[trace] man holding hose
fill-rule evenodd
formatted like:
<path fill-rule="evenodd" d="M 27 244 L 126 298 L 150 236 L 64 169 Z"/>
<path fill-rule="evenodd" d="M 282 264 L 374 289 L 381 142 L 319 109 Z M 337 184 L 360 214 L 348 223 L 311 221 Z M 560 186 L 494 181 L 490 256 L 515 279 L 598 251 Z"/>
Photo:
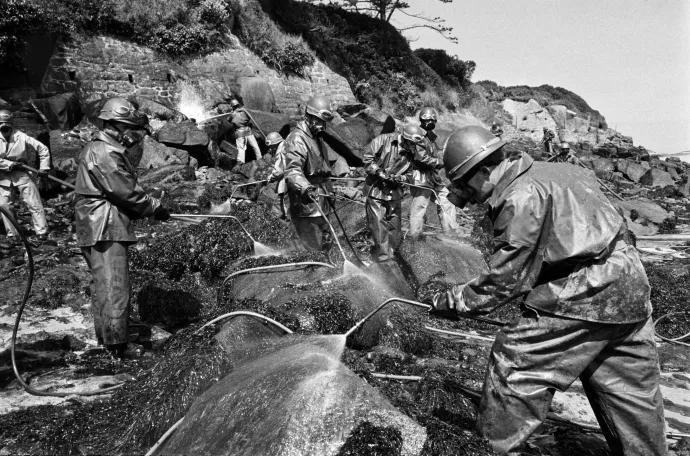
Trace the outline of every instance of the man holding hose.
<path fill-rule="evenodd" d="M 130 287 L 127 246 L 138 242 L 130 221 L 150 216 L 158 220 L 168 220 L 169 213 L 158 200 L 148 195 L 137 183 L 136 167 L 141 156 L 144 138 L 149 132 L 148 118 L 140 113 L 124 98 L 112 98 L 105 103 L 98 117 L 104 123 L 104 127 L 82 151 L 76 178 L 76 201 L 75 212 L 77 241 L 92 275 L 91 288 L 92 311 L 94 320 L 95 334 L 99 343 L 115 356 L 128 358 L 140 356 L 143 352 L 143 347 L 129 343 Z"/>
<path fill-rule="evenodd" d="M 651 318 L 650 289 L 646 275 L 635 248 L 624 241 L 625 222 L 599 189 L 595 176 L 591 172 L 572 165 L 534 162 L 527 154 L 506 160 L 501 149 L 507 143 L 480 126 L 467 126 L 454 133 L 445 145 L 444 160 L 448 177 L 451 202 L 462 207 L 468 202 L 488 204 L 495 244 L 489 263 L 490 272 L 434 296 L 432 314 L 455 319 L 463 315 L 485 315 L 502 306 L 523 298 L 522 315 L 503 328 L 492 348 L 477 420 L 477 431 L 501 454 L 517 454 L 527 439 L 545 420 L 555 391 L 564 391 L 579 377 L 613 455 L 666 455 L 666 448 L 663 400 L 659 386 L 659 369 Z"/>
<path fill-rule="evenodd" d="M 373 246 L 371 251 L 372 261 L 381 262 L 392 259 L 394 252 L 399 246 L 402 240 L 401 211 L 401 204 L 404 193 L 402 183 L 407 181 L 407 176 L 411 174 L 414 159 L 418 152 L 418 148 L 424 150 L 423 144 L 425 132 L 417 125 L 408 124 L 403 127 L 400 133 L 396 132 L 379 135 L 368 145 L 363 157 L 365 171 L 368 175 L 363 191 L 366 196 L 366 211 L 369 227 L 373 241 Z"/>
<path fill-rule="evenodd" d="M 22 168 L 22 163 L 29 162 L 29 145 L 36 149 L 40 158 L 40 170 L 39 177 L 47 176 L 50 166 L 50 153 L 47 146 L 22 132 L 13 128 L 13 114 L 8 110 L 0 110 L 0 206 L 9 210 L 14 189 L 19 193 L 32 216 L 34 230 L 37 242 L 43 242 L 47 240 L 48 226 L 44 209 L 37 186 L 32 176 Z M 19 235 L 12 224 L 3 215 L 2 217 L 9 243 L 13 245 L 19 243 Z"/>
<path fill-rule="evenodd" d="M 313 96 L 306 105 L 305 120 L 298 122 L 285 141 L 285 178 L 287 183 L 290 206 L 291 219 L 297 233 L 306 249 L 314 251 L 325 251 L 329 249 L 332 242 L 327 224 L 317 206 L 325 210 L 327 203 L 324 196 L 332 192 L 331 176 L 332 170 L 326 145 L 322 137 L 327 125 L 333 118 L 330 100 L 322 96 Z"/>

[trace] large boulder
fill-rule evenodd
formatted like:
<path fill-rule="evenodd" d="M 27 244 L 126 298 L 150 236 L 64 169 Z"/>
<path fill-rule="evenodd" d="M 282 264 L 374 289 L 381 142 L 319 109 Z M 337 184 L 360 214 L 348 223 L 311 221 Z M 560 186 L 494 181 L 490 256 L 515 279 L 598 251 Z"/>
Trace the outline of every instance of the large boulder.
<path fill-rule="evenodd" d="M 625 159 L 621 159 L 616 163 L 616 167 L 618 171 L 622 172 L 628 179 L 634 182 L 640 182 L 641 178 L 648 172 L 650 168 L 648 162 L 636 162 L 629 160 Z"/>
<path fill-rule="evenodd" d="M 254 128 L 254 133 L 261 146 L 263 141 L 264 136 L 272 132 L 279 132 L 284 139 L 289 134 L 292 123 L 290 117 L 284 114 L 252 109 L 247 109 L 247 111 L 256 124 L 256 126 L 260 128 L 261 132 Z"/>
<path fill-rule="evenodd" d="M 585 156 L 580 159 L 581 163 L 585 165 L 589 169 L 593 170 L 598 178 L 607 180 L 611 178 L 616 168 L 612 160 L 593 155 L 591 156 Z"/>
<path fill-rule="evenodd" d="M 156 139 L 164 145 L 187 151 L 193 157 L 197 160 L 200 166 L 213 166 L 215 161 L 209 150 L 210 139 L 206 133 L 198 129 L 196 123 L 189 121 L 185 121 L 178 123 L 172 122 L 168 122 L 158 131 Z"/>
<path fill-rule="evenodd" d="M 137 168 L 146 169 L 154 169 L 169 165 L 180 164 L 189 164 L 189 155 L 185 150 L 170 148 L 162 144 L 147 136 L 144 140 L 143 150 L 143 154 L 140 162 Z"/>
<path fill-rule="evenodd" d="M 80 153 L 85 146 L 85 142 L 78 138 L 65 134 L 60 130 L 52 130 L 49 134 L 49 146 L 51 153 L 53 164 L 59 160 L 68 159 L 79 159 Z"/>
<path fill-rule="evenodd" d="M 652 187 L 658 187 L 675 186 L 675 182 L 669 173 L 660 169 L 652 168 L 640 179 L 640 183 Z"/>
<path fill-rule="evenodd" d="M 177 430 L 161 449 L 161 454 L 207 454 L 240 456 L 297 454 L 306 456 L 334 455 L 341 448 L 350 432 L 363 422 L 394 428 L 402 436 L 401 455 L 410 456 L 420 454 L 426 440 L 426 432 L 424 428 L 395 408 L 371 386 L 339 362 L 345 340 L 340 336 L 287 336 L 278 338 L 270 338 L 241 346 L 240 351 L 251 354 L 236 362 L 233 371 L 212 386 L 194 402 Z M 230 358 L 234 360 L 238 358 L 231 353 Z"/>
<path fill-rule="evenodd" d="M 69 130 L 78 124 L 82 120 L 83 114 L 77 95 L 73 92 L 69 92 L 46 98 L 33 100 L 35 105 L 48 120 L 48 126 L 52 129 L 56 129 Z"/>
<path fill-rule="evenodd" d="M 144 113 L 152 119 L 169 120 L 179 121 L 188 120 L 186 116 L 177 110 L 158 102 L 142 96 L 135 96 L 132 101 L 134 101 L 139 110 Z"/>
<path fill-rule="evenodd" d="M 639 223 L 641 218 L 645 220 L 658 225 L 663 223 L 666 219 L 674 217 L 674 214 L 667 211 L 654 202 L 646 198 L 637 198 L 623 201 L 616 199 L 611 200 L 615 207 L 620 208 L 626 216 L 631 218 Z"/>
<path fill-rule="evenodd" d="M 482 256 L 481 252 L 468 243 L 440 235 L 434 235 L 421 240 L 407 240 L 403 243 L 398 252 L 398 260 L 404 273 L 416 288 L 433 279 L 451 284 L 465 283 L 488 270 L 486 263 Z"/>
<path fill-rule="evenodd" d="M 264 78 L 256 77 L 240 77 L 237 81 L 240 87 L 239 92 L 240 97 L 245 107 L 249 109 L 270 112 L 275 112 L 277 109 L 274 94 L 269 84 Z"/>

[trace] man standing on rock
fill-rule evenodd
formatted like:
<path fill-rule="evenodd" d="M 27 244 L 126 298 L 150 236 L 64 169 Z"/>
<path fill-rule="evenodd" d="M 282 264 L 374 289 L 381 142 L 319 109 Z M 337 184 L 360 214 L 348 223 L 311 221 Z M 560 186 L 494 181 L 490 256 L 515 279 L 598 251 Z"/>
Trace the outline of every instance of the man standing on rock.
<path fill-rule="evenodd" d="M 495 244 L 489 263 L 490 271 L 465 284 L 453 286 L 450 290 L 434 296 L 432 314 L 455 319 L 463 315 L 485 315 L 504 305 L 523 299 L 521 316 L 505 325 L 492 347 L 477 422 L 477 430 L 501 454 L 516 454 L 527 439 L 545 420 L 555 391 L 565 391 L 576 379 L 580 379 L 612 453 L 618 455 L 666 455 L 666 448 L 663 400 L 659 386 L 659 369 L 651 317 L 650 286 L 635 248 L 624 241 L 625 222 L 599 189 L 595 176 L 591 172 L 572 165 L 535 162 L 526 154 L 509 159 L 504 158 L 502 146 L 506 143 L 481 127 L 469 126 L 459 130 L 450 137 L 445 147 L 444 160 L 451 186 L 451 201 L 462 206 L 468 201 L 488 204 Z"/>
<path fill-rule="evenodd" d="M 287 184 L 284 178 L 286 165 L 285 148 L 285 143 L 279 132 L 271 132 L 266 137 L 266 145 L 269 154 L 274 154 L 275 158 L 274 167 L 271 174 L 268 179 L 270 183 L 278 182 L 276 188 L 276 192 L 279 198 L 279 203 L 282 220 L 287 220 L 287 215 L 285 205 L 285 196 L 287 192 Z"/>
<path fill-rule="evenodd" d="M 238 151 L 237 160 L 239 164 L 244 164 L 246 159 L 246 153 L 247 145 L 251 146 L 257 160 L 261 159 L 262 155 L 258 144 L 253 134 L 251 126 L 251 118 L 243 106 L 236 99 L 232 99 L 230 104 L 233 111 L 230 120 L 235 129 L 236 146 Z"/>
<path fill-rule="evenodd" d="M 412 162 L 419 149 L 423 149 L 425 131 L 415 125 L 408 124 L 404 126 L 400 133 L 396 132 L 384 134 L 377 137 L 368 145 L 363 157 L 365 171 L 368 175 L 363 191 L 366 196 L 366 211 L 369 227 L 374 243 L 371 252 L 372 260 L 377 263 L 392 259 L 395 251 L 399 246 L 402 240 L 401 211 L 401 204 L 404 193 L 402 183 L 407 181 L 406 176 L 412 172 Z"/>
<path fill-rule="evenodd" d="M 324 195 L 328 195 L 332 192 L 331 175 L 332 170 L 328 155 L 327 147 L 322 137 L 327 125 L 333 118 L 330 100 L 322 96 L 313 96 L 306 105 L 305 120 L 298 122 L 285 141 L 286 166 L 285 177 L 287 182 L 291 217 L 295 229 L 306 249 L 314 251 L 324 251 L 330 248 L 331 239 L 328 227 L 319 210 L 317 203 L 324 211 L 328 204 Z"/>
<path fill-rule="evenodd" d="M 437 212 L 444 234 L 455 234 L 458 230 L 456 207 L 448 201 L 448 190 L 446 186 L 446 180 L 442 174 L 443 162 L 440 148 L 436 143 L 437 136 L 434 132 L 438 116 L 437 111 L 430 107 L 425 107 L 420 112 L 419 119 L 425 134 L 424 140 L 425 144 L 424 148 L 420 148 L 414 162 L 413 184 L 426 189 L 415 188 L 411 189 L 412 202 L 410 208 L 410 229 L 408 235 L 415 239 L 422 236 L 427 208 L 432 198 L 437 206 Z"/>
<path fill-rule="evenodd" d="M 92 273 L 91 289 L 92 309 L 97 340 L 116 356 L 125 357 L 135 357 L 143 354 L 143 348 L 129 342 L 130 287 L 127 249 L 129 245 L 138 242 L 130 221 L 152 216 L 158 220 L 168 220 L 169 212 L 160 205 L 160 201 L 147 195 L 137 183 L 136 165 L 130 161 L 130 157 L 140 155 L 144 137 L 149 133 L 148 118 L 140 113 L 124 98 L 112 98 L 105 103 L 98 117 L 104 122 L 104 127 L 82 151 L 77 173 L 75 194 L 77 198 L 75 210 L 77 244 L 81 247 L 85 259 Z"/>
<path fill-rule="evenodd" d="M 47 176 L 50 166 L 50 151 L 44 144 L 20 131 L 13 128 L 13 114 L 7 110 L 0 110 L 0 206 L 9 210 L 13 192 L 17 190 L 32 216 L 33 226 L 37 241 L 42 242 L 47 240 L 48 227 L 44 209 L 37 186 L 32 177 L 22 167 L 22 163 L 29 163 L 29 150 L 26 145 L 32 146 L 38 153 L 40 160 L 40 170 L 39 177 Z M 6 217 L 2 216 L 7 236 L 7 242 L 15 246 L 19 241 L 19 234 Z"/>

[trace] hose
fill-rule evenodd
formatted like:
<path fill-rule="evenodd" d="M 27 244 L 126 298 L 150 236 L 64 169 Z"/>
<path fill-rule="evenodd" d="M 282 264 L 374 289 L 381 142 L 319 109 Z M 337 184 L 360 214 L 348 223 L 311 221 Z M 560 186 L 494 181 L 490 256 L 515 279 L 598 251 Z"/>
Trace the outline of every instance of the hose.
<path fill-rule="evenodd" d="M 290 263 L 257 267 L 236 271 L 232 273 L 226 277 L 221 285 L 221 289 L 227 282 L 227 281 L 233 277 L 243 274 L 251 272 L 259 271 L 276 269 L 288 266 L 322 266 L 331 268 L 335 268 L 335 266 L 328 263 L 309 261 L 306 262 Z"/>
<path fill-rule="evenodd" d="M 338 214 L 335 205 L 328 196 L 324 195 L 329 204 L 337 221 L 340 226 L 344 236 L 348 244 L 360 266 L 365 266 L 358 254 L 356 250 L 352 244 L 347 234 Z"/>
<path fill-rule="evenodd" d="M 238 188 L 245 186 L 253 185 L 257 184 L 266 183 L 270 180 L 266 179 L 263 179 L 265 180 L 260 180 L 247 183 L 243 184 L 239 184 L 234 188 L 229 197 L 231 199 L 232 199 L 235 192 Z"/>
<path fill-rule="evenodd" d="M 653 324 L 653 328 L 656 336 L 662 340 L 674 344 L 690 347 L 690 343 L 683 342 L 681 341 L 689 337 L 690 337 L 690 333 L 674 338 L 668 338 L 659 334 L 659 333 L 656 329 L 657 324 L 663 320 L 671 316 L 681 314 L 687 314 L 687 312 L 670 312 L 657 319 Z"/>
<path fill-rule="evenodd" d="M 66 397 L 75 395 L 82 396 L 91 396 L 109 393 L 123 386 L 124 382 L 113 386 L 96 391 L 57 392 L 48 392 L 36 390 L 28 385 L 21 376 L 18 369 L 16 361 L 16 342 L 19 324 L 25 307 L 28 300 L 33 282 L 35 269 L 34 270 L 33 254 L 29 242 L 21 231 L 18 223 L 10 211 L 0 206 L 0 213 L 6 217 L 14 227 L 20 238 L 27 252 L 28 264 L 28 277 L 24 294 L 22 301 L 17 312 L 12 334 L 10 349 L 13 371 L 16 378 L 25 391 L 30 394 L 38 396 L 59 397 Z"/>
<path fill-rule="evenodd" d="M 261 314 L 249 311 L 235 311 L 233 312 L 227 313 L 217 317 L 204 324 L 198 331 L 219 321 L 229 318 L 237 316 L 249 316 L 257 318 L 272 324 L 277 327 L 281 329 L 288 334 L 294 333 L 291 330 L 280 323 L 272 319 Z"/>
<path fill-rule="evenodd" d="M 395 301 L 427 309 L 432 309 L 431 305 L 422 303 L 417 301 L 394 297 L 386 300 L 377 307 L 371 312 L 358 322 L 349 330 L 345 333 L 345 337 L 349 336 L 359 329 L 366 321 L 372 317 L 383 308 L 390 303 Z M 463 317 L 501 327 L 501 326 L 505 326 L 505 323 L 480 317 L 464 316 Z"/>

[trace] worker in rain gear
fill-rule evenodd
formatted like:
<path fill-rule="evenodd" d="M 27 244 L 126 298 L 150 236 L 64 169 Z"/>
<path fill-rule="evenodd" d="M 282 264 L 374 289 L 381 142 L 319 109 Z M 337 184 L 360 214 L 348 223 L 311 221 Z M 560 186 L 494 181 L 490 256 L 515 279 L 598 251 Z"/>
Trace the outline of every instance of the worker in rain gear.
<path fill-rule="evenodd" d="M 497 122 L 493 122 L 492 126 L 491 127 L 491 133 L 500 138 L 504 133 L 504 131 L 502 127 Z"/>
<path fill-rule="evenodd" d="M 246 150 L 248 144 L 253 150 L 257 160 L 261 159 L 262 155 L 258 144 L 252 132 L 252 121 L 250 116 L 242 105 L 234 98 L 230 103 L 232 110 L 232 115 L 229 122 L 234 126 L 235 130 L 236 146 L 238 151 L 237 160 L 238 164 L 244 164 L 246 159 Z"/>
<path fill-rule="evenodd" d="M 368 146 L 363 156 L 364 169 L 368 175 L 363 191 L 366 196 L 366 211 L 369 227 L 373 241 L 373 246 L 371 250 L 372 260 L 376 262 L 386 261 L 392 259 L 394 252 L 399 246 L 402 240 L 401 229 L 401 203 L 404 192 L 402 185 L 412 170 L 412 162 L 416 154 L 425 152 L 420 150 L 424 148 L 424 137 L 425 131 L 415 125 L 410 124 L 403 127 L 400 133 L 396 132 L 383 134 L 374 139 Z"/>
<path fill-rule="evenodd" d="M 40 160 L 40 170 L 39 177 L 47 176 L 50 166 L 50 151 L 44 144 L 20 131 L 13 128 L 13 114 L 7 110 L 0 110 L 0 205 L 9 211 L 15 188 L 31 213 L 36 241 L 41 242 L 47 240 L 48 227 L 44 209 L 37 186 L 31 175 L 21 168 L 22 163 L 29 163 L 29 150 L 26 145 L 32 146 L 38 153 Z M 3 215 L 2 217 L 7 235 L 7 242 L 13 245 L 19 243 L 19 235 L 12 224 Z"/>
<path fill-rule="evenodd" d="M 438 116 L 436 110 L 430 107 L 425 107 L 420 112 L 419 118 L 424 134 L 424 148 L 420 149 L 414 161 L 413 184 L 421 188 L 411 188 L 412 201 L 410 207 L 410 228 L 407 236 L 418 238 L 422 236 L 424 223 L 428 205 L 433 199 L 436 204 L 438 216 L 444 233 L 449 234 L 455 234 L 458 230 L 456 207 L 448 201 L 447 179 L 443 175 L 443 162 L 440 148 L 436 143 L 437 136 L 434 131 Z"/>
<path fill-rule="evenodd" d="M 650 286 L 635 248 L 624 241 L 625 221 L 599 189 L 595 176 L 589 171 L 572 165 L 535 162 L 526 154 L 510 159 L 504 159 L 502 148 L 505 142 L 479 126 L 468 126 L 457 131 L 447 140 L 444 155 L 446 169 L 451 182 L 451 201 L 462 206 L 468 201 L 488 204 L 493 226 L 495 246 L 489 261 L 490 270 L 464 285 L 458 285 L 434 296 L 432 313 L 447 318 L 486 314 L 523 297 L 522 316 L 510 322 L 499 333 L 492 348 L 477 421 L 478 432 L 501 454 L 514 454 L 546 418 L 555 391 L 564 391 L 579 377 L 613 455 L 666 455 L 665 425 L 662 395 L 659 386 L 659 369 L 651 317 Z"/>
<path fill-rule="evenodd" d="M 92 273 L 91 294 L 95 332 L 98 342 L 114 355 L 124 357 L 134 357 L 143 353 L 143 347 L 129 343 L 130 286 L 127 247 L 137 241 L 130 221 L 149 216 L 159 220 L 168 220 L 169 214 L 158 199 L 150 197 L 137 183 L 136 167 L 141 156 L 144 138 L 149 132 L 148 119 L 123 98 L 112 98 L 105 103 L 98 117 L 104 122 L 104 127 L 82 151 L 76 178 L 76 201 L 75 212 L 77 242 Z"/>
<path fill-rule="evenodd" d="M 555 138 L 555 134 L 551 130 L 546 127 L 543 127 L 543 136 L 541 141 L 544 145 L 546 153 L 550 156 L 553 155 L 553 147 L 552 143 Z"/>
<path fill-rule="evenodd" d="M 281 135 L 277 132 L 271 132 L 266 137 L 266 145 L 268 149 L 268 153 L 274 154 L 275 158 L 274 167 L 270 176 L 269 177 L 269 183 L 278 182 L 276 189 L 279 199 L 279 203 L 281 215 L 281 219 L 286 220 L 287 216 L 285 204 L 285 196 L 287 192 L 287 184 L 284 178 L 286 162 L 285 153 L 285 144 Z"/>
<path fill-rule="evenodd" d="M 329 229 L 319 210 L 318 205 L 325 210 L 327 202 L 325 196 L 332 192 L 331 176 L 332 170 L 328 155 L 327 147 L 322 137 L 327 125 L 333 118 L 330 100 L 322 96 L 313 96 L 306 105 L 305 120 L 298 122 L 285 141 L 285 154 L 286 158 L 285 177 L 287 182 L 291 219 L 298 235 L 306 249 L 314 251 L 324 251 L 329 249 L 331 244 Z"/>

